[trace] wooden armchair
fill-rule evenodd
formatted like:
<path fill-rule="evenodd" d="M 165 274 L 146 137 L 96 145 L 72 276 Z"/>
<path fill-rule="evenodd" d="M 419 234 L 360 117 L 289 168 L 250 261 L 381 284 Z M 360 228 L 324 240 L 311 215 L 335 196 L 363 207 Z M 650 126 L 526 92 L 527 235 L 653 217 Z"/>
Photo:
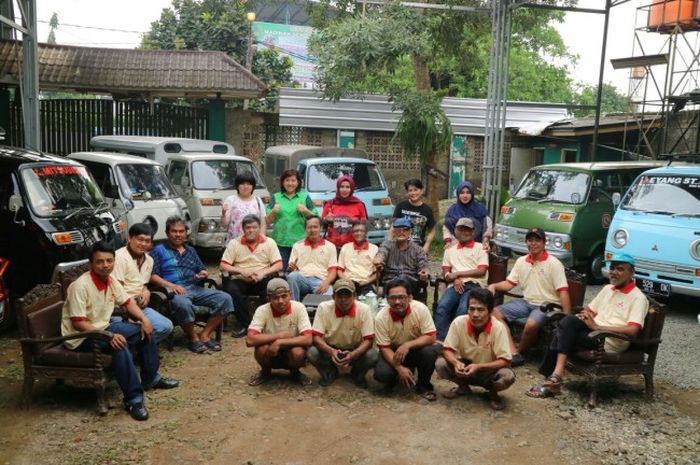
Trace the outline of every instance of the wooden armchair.
<path fill-rule="evenodd" d="M 595 340 L 598 345 L 597 349 L 578 351 L 567 360 L 567 369 L 574 373 L 584 376 L 590 381 L 591 387 L 588 403 L 589 407 L 595 407 L 597 403 L 597 390 L 600 379 L 607 377 L 616 377 L 622 375 L 643 375 L 645 382 L 645 393 L 647 400 L 652 400 L 654 391 L 653 382 L 653 374 L 667 307 L 649 297 L 649 310 L 644 322 L 644 327 L 637 337 L 633 339 L 617 333 L 598 331 L 590 333 L 589 337 Z M 630 341 L 632 345 L 623 353 L 605 352 L 604 347 L 605 339 L 610 337 Z"/>
<path fill-rule="evenodd" d="M 61 336 L 62 307 L 64 303 L 61 287 L 57 284 L 50 285 L 38 285 L 22 298 L 18 299 L 18 317 L 21 336 L 20 340 L 24 365 L 23 403 L 28 409 L 31 405 L 33 386 L 36 378 L 44 378 L 67 382 L 76 386 L 96 389 L 98 412 L 101 416 L 108 413 L 104 395 L 106 384 L 109 378 L 108 373 L 112 359 L 109 354 L 102 353 L 96 345 L 93 352 L 77 352 L 66 349 L 63 342 L 73 339 L 88 337 L 106 341 L 111 340 L 112 334 L 106 331 L 91 331 L 69 336 Z"/>

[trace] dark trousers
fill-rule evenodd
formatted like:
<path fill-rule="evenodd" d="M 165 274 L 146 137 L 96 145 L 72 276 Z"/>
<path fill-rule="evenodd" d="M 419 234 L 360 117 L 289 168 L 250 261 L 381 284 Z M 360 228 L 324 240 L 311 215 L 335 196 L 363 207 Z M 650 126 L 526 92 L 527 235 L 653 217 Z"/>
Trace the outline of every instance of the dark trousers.
<path fill-rule="evenodd" d="M 424 303 L 427 301 L 427 287 L 430 283 L 426 281 L 422 281 L 416 276 L 405 274 L 387 273 L 385 269 L 381 282 L 383 287 L 390 281 L 397 278 L 402 278 L 409 282 L 411 286 L 410 290 L 414 299 Z"/>
<path fill-rule="evenodd" d="M 376 294 L 376 290 L 373 284 L 359 285 L 359 283 L 355 281 L 353 281 L 354 285 L 355 285 L 356 291 L 357 296 L 365 295 L 369 293 L 370 292 L 375 292 Z"/>
<path fill-rule="evenodd" d="M 143 402 L 144 398 L 143 386 L 149 386 L 158 381 L 159 360 L 157 346 L 153 338 L 149 339 L 141 339 L 141 328 L 140 324 L 119 321 L 110 323 L 106 330 L 124 336 L 129 345 L 128 349 L 114 350 L 108 342 L 98 342 L 89 338 L 85 339 L 75 350 L 86 352 L 92 351 L 94 342 L 100 344 L 100 349 L 105 352 L 111 353 L 112 359 L 112 367 L 117 381 L 122 391 L 125 404 L 133 404 Z M 141 375 L 140 380 L 129 348 L 133 349 L 140 358 L 141 368 Z"/>
<path fill-rule="evenodd" d="M 419 348 L 409 350 L 402 365 L 412 370 L 417 370 L 416 391 L 421 392 L 432 390 L 433 386 L 430 380 L 434 371 L 436 359 L 440 355 L 441 349 L 439 345 L 430 345 Z M 385 360 L 384 356 L 380 352 L 379 359 L 374 370 L 374 376 L 375 380 L 390 387 L 395 385 L 398 381 L 398 374 L 394 367 Z"/>
<path fill-rule="evenodd" d="M 282 270 L 285 271 L 287 270 L 289 262 L 289 259 L 291 255 L 291 251 L 292 247 L 288 247 L 278 246 L 278 249 L 282 258 L 283 266 Z"/>
<path fill-rule="evenodd" d="M 251 308 L 249 296 L 256 296 L 259 298 L 258 305 L 262 305 L 267 301 L 266 288 L 268 282 L 270 278 L 265 278 L 259 282 L 255 283 L 237 279 L 232 279 L 224 280 L 222 288 L 226 292 L 231 296 L 234 306 L 236 319 L 242 328 L 247 328 L 250 324 L 255 309 Z"/>
<path fill-rule="evenodd" d="M 574 315 L 566 315 L 559 323 L 539 370 L 539 372 L 545 376 L 551 375 L 556 365 L 557 354 L 561 353 L 569 355 L 578 349 L 595 349 L 597 346 L 596 342 L 587 337 L 591 331 L 586 324 Z"/>

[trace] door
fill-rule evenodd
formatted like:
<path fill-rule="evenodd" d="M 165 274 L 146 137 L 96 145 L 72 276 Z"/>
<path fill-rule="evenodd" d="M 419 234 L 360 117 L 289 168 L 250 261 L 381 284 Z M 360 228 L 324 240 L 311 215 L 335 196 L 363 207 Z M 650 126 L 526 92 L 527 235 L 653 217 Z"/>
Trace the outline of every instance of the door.
<path fill-rule="evenodd" d="M 126 209 L 118 185 L 114 172 L 111 166 L 107 164 L 90 161 L 78 160 L 87 167 L 103 194 L 116 216 L 120 217 L 125 213 Z"/>

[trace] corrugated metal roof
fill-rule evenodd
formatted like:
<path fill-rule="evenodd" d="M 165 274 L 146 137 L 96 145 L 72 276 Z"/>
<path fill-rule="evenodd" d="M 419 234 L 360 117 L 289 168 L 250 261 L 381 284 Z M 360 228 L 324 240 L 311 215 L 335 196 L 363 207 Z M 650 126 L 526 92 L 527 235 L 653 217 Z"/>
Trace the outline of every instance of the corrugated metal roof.
<path fill-rule="evenodd" d="M 39 44 L 39 80 L 41 89 L 72 89 L 82 91 L 101 92 L 120 95 L 139 94 L 150 94 L 158 96 L 185 96 L 235 98 L 254 98 L 263 95 L 266 90 L 265 83 L 221 51 L 162 50 L 120 49 Z M 22 57 L 21 42 L 0 39 L 0 83 L 17 83 L 17 60 Z"/>
<path fill-rule="evenodd" d="M 401 116 L 400 112 L 392 112 L 392 104 L 385 95 L 365 95 L 360 98 L 345 98 L 336 103 L 321 99 L 321 94 L 315 90 L 282 88 L 280 94 L 280 125 L 315 128 L 348 129 L 393 132 Z M 486 99 L 446 98 L 442 102 L 442 107 L 451 121 L 454 133 L 461 135 L 484 135 L 486 108 Z M 552 122 L 565 118 L 568 112 L 563 104 L 534 103 L 526 102 L 508 102 L 506 127 L 515 128 L 543 121 Z"/>

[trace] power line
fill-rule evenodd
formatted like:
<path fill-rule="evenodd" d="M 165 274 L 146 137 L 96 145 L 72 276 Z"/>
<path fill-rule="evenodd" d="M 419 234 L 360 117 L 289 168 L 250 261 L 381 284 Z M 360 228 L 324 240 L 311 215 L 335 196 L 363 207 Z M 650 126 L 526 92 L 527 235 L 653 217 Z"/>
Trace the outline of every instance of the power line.
<path fill-rule="evenodd" d="M 128 30 L 120 29 L 108 28 L 104 28 L 92 26 L 79 25 L 73 24 L 59 23 L 59 27 L 61 26 L 88 29 L 107 31 L 114 32 L 132 33 L 139 34 L 144 34 L 147 32 L 141 31 Z M 38 20 L 39 23 L 49 24 L 49 21 L 42 20 Z"/>

